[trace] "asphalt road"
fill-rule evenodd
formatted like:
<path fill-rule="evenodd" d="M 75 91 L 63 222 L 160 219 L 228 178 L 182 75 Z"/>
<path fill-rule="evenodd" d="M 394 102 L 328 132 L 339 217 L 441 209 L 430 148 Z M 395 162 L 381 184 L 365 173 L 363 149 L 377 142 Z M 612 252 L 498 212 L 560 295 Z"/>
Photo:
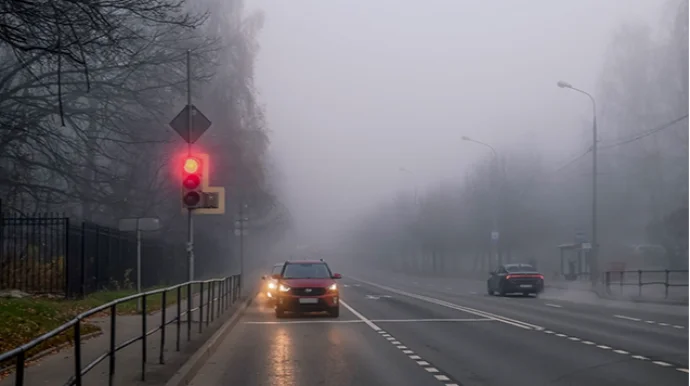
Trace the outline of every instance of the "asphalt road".
<path fill-rule="evenodd" d="M 605 306 L 538 298 L 505 298 L 493 297 L 471 290 L 473 284 L 457 283 L 458 291 L 451 283 L 420 279 L 415 283 L 398 280 L 353 276 L 340 281 L 342 303 L 340 319 L 308 315 L 278 321 L 259 296 L 245 315 L 193 381 L 193 386 L 240 385 L 305 385 L 412 385 L 512 385 L 688 385 L 688 347 L 687 316 L 682 313 L 611 309 Z"/>

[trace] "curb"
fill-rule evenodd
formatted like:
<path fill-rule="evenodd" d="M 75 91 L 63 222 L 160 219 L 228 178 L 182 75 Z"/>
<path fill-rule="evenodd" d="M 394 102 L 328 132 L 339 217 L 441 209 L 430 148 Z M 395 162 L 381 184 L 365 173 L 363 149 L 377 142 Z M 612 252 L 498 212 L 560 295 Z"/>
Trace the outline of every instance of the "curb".
<path fill-rule="evenodd" d="M 609 295 L 604 291 L 598 290 L 592 290 L 599 298 L 607 300 L 626 302 L 632 303 L 653 304 L 675 306 L 688 306 L 688 299 L 654 299 L 634 297 L 622 298 Z"/>
<path fill-rule="evenodd" d="M 173 376 L 170 380 L 165 383 L 165 386 L 185 386 L 189 384 L 201 368 L 214 353 L 223 341 L 225 337 L 233 328 L 244 314 L 244 312 L 248 307 L 256 295 L 251 295 L 243 303 L 238 306 L 236 312 L 225 322 L 218 329 L 201 348 L 195 352 Z"/>

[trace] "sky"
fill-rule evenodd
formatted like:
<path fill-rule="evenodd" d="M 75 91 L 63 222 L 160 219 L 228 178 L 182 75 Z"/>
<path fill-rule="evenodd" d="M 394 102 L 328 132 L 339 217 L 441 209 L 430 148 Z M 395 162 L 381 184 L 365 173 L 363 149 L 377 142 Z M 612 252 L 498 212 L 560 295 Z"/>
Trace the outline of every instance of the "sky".
<path fill-rule="evenodd" d="M 612 34 L 624 22 L 643 22 L 655 25 L 662 18 L 663 0 L 499 0 L 493 1 L 445 0 L 417 1 L 395 0 L 248 0 L 247 9 L 263 11 L 267 20 L 259 38 L 260 50 L 256 66 L 256 79 L 261 101 L 265 106 L 271 141 L 270 151 L 279 168 L 282 200 L 286 203 L 301 234 L 308 238 L 331 237 L 355 217 L 402 191 L 412 192 L 417 187 L 420 192 L 444 179 L 462 179 L 469 167 L 490 155 L 490 149 L 462 140 L 463 135 L 492 145 L 499 154 L 515 151 L 536 152 L 555 165 L 569 159 L 583 147 L 591 123 L 589 102 L 584 96 L 555 87 L 561 78 L 595 95 L 606 49 Z"/>

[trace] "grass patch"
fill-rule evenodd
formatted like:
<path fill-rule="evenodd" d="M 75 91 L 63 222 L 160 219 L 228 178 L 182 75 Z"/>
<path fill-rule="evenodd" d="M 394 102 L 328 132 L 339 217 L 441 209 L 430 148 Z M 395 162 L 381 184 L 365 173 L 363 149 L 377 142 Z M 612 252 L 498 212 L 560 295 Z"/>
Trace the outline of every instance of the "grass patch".
<path fill-rule="evenodd" d="M 91 294 L 82 299 L 70 300 L 38 297 L 14 298 L 0 298 L 0 352 L 5 352 L 13 349 L 51 331 L 82 313 L 96 307 L 120 298 L 135 294 L 136 290 L 119 290 L 117 291 L 104 291 Z M 73 340 L 74 334 L 72 328 L 43 342 L 32 349 L 27 353 L 27 359 L 39 352 Z M 156 312 L 162 308 L 162 293 L 147 296 L 147 313 Z M 137 301 L 133 300 L 117 305 L 117 313 L 121 315 L 137 314 Z M 81 331 L 82 336 L 101 330 L 95 325 L 87 321 L 82 322 Z M 170 306 L 177 302 L 177 290 L 167 291 L 166 300 L 166 305 Z M 187 298 L 187 287 L 181 289 L 182 300 Z M 0 368 L 6 367 L 10 363 L 0 363 Z M 198 286 L 192 289 L 193 293 L 198 292 Z M 101 316 L 107 315 L 109 311 L 105 311 Z"/>

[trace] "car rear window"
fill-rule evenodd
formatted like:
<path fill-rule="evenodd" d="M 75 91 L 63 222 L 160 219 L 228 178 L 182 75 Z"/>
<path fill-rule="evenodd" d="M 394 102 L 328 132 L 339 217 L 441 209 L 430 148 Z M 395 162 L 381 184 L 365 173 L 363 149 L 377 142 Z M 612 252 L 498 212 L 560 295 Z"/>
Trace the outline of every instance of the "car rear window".
<path fill-rule="evenodd" d="M 283 274 L 283 278 L 290 279 L 322 278 L 329 278 L 332 276 L 329 269 L 325 263 L 291 263 L 286 265 Z"/>
<path fill-rule="evenodd" d="M 533 266 L 526 264 L 521 264 L 519 265 L 509 265 L 505 266 L 506 270 L 509 272 L 535 272 L 535 270 Z"/>

